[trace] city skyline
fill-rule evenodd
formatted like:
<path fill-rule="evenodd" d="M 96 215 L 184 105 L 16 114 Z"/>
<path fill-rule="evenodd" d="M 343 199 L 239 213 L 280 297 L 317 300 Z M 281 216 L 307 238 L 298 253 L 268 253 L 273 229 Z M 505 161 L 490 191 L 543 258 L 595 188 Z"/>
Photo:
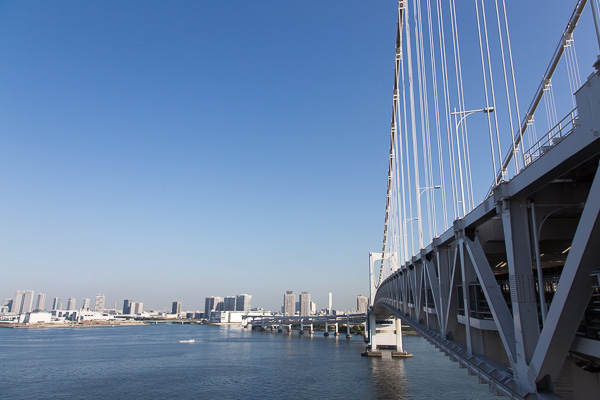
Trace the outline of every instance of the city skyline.
<path fill-rule="evenodd" d="M 310 293 L 317 304 L 327 305 L 329 291 L 334 293 L 333 308 L 353 309 L 357 293 L 368 292 L 368 252 L 381 250 L 385 204 L 397 2 L 334 1 L 290 3 L 286 2 L 179 3 L 130 1 L 124 4 L 63 1 L 50 3 L 11 2 L 2 4 L 3 22 L 0 28 L 0 45 L 8 56 L 0 66 L 0 126 L 2 133 L 0 172 L 3 184 L 0 264 L 10 271 L 0 282 L 0 293 L 10 297 L 17 288 L 33 288 L 67 304 L 68 298 L 85 299 L 104 293 L 107 308 L 126 299 L 143 299 L 145 307 L 168 307 L 175 299 L 200 310 L 204 298 L 215 293 L 253 293 L 253 303 L 276 311 L 281 305 L 281 294 L 291 286 Z M 572 9 L 572 2 L 557 3 L 545 11 L 544 18 L 530 18 L 540 2 L 507 4 L 514 39 L 513 46 L 521 104 L 528 103 L 544 69 Z M 465 82 L 468 108 L 481 108 L 483 101 L 478 79 Z M 472 5 L 456 5 L 462 36 L 477 30 L 469 13 Z M 479 58 L 470 58 L 465 47 L 465 75 L 481 76 Z M 488 183 L 474 167 L 475 193 L 486 193 Z M 582 16 L 581 37 L 590 37 L 590 15 Z M 489 153 L 473 145 L 474 166 Z M 578 54 L 589 54 L 590 42 L 576 41 Z M 590 66 L 595 60 L 580 59 L 580 64 Z M 474 129 L 480 121 L 474 118 L 469 124 Z"/>
<path fill-rule="evenodd" d="M 132 313 L 131 308 L 140 303 L 144 309 L 153 310 L 172 310 L 176 303 L 181 311 L 194 311 L 205 312 L 208 299 L 214 299 L 210 309 L 216 311 L 216 304 L 220 302 L 223 311 L 249 311 L 252 307 L 271 311 L 276 313 L 283 312 L 287 298 L 290 308 L 295 312 L 301 312 L 302 303 L 301 298 L 305 294 L 304 312 L 311 307 L 311 303 L 315 303 L 320 310 L 328 309 L 334 294 L 330 292 L 326 294 L 327 301 L 320 303 L 313 300 L 312 294 L 306 291 L 299 292 L 297 300 L 293 290 L 283 291 L 283 302 L 273 308 L 269 308 L 253 303 L 254 295 L 246 294 L 223 296 L 207 296 L 197 302 L 190 305 L 178 300 L 172 300 L 162 305 L 150 304 L 145 304 L 143 300 L 135 301 L 130 297 L 124 297 L 113 301 L 102 294 L 96 295 L 94 301 L 89 297 L 65 296 L 48 296 L 53 299 L 50 304 L 46 304 L 47 293 L 21 289 L 14 291 L 14 295 L 6 294 L 0 297 L 6 300 L 10 299 L 15 305 L 14 300 L 20 295 L 22 300 L 27 294 L 27 300 L 31 303 L 29 311 L 38 310 L 53 310 L 57 309 L 72 310 L 82 310 L 99 311 L 98 304 L 102 311 L 106 309 L 115 310 L 122 310 L 124 314 Z M 331 310 L 342 310 L 347 311 L 358 310 L 356 303 L 356 298 L 362 295 L 355 295 L 352 300 L 354 306 L 346 308 L 338 306 L 333 301 Z M 232 305 L 227 306 L 227 299 L 233 299 Z M 22 307 L 20 302 L 17 307 Z M 39 307 L 40 303 L 45 306 Z"/>

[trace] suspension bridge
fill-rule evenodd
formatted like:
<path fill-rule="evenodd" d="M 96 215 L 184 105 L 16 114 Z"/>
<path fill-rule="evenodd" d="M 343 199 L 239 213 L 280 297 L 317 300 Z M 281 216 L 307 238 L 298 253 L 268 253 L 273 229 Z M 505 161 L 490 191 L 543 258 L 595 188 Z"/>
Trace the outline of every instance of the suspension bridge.
<path fill-rule="evenodd" d="M 527 109 L 520 108 L 510 32 L 511 11 L 503 0 L 474 0 L 469 16 L 473 34 L 459 37 L 466 20 L 454 0 L 399 0 L 398 4 L 387 193 L 382 251 L 369 253 L 370 303 L 368 317 L 369 355 L 379 356 L 378 332 L 399 318 L 469 372 L 488 384 L 492 392 L 514 398 L 597 398 L 600 388 L 600 78 L 598 53 L 577 55 L 575 37 L 583 43 L 600 42 L 598 0 L 573 0 L 573 11 L 557 29 L 557 45 Z M 466 74 L 465 52 L 472 51 L 470 69 L 477 59 L 478 76 Z M 474 176 L 487 176 L 488 182 L 480 196 Z M 579 36 L 577 28 L 586 17 L 594 27 Z M 486 163 L 473 162 L 485 153 Z"/>

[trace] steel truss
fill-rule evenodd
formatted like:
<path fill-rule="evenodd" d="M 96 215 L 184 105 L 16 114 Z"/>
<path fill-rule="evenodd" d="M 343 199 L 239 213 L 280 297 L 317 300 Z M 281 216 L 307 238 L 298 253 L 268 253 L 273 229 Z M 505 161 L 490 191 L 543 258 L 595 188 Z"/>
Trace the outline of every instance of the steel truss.
<path fill-rule="evenodd" d="M 373 273 L 373 252 L 371 256 L 371 311 L 379 320 L 392 315 L 402 319 L 471 373 L 490 385 L 490 390 L 513 398 L 559 396 L 578 398 L 595 398 L 600 391 L 600 297 L 598 285 L 600 265 L 600 117 L 600 74 L 592 75 L 576 95 L 578 116 L 573 122 L 572 130 L 543 150 L 542 154 L 511 180 L 497 185 L 487 199 L 406 263 L 376 286 Z"/>

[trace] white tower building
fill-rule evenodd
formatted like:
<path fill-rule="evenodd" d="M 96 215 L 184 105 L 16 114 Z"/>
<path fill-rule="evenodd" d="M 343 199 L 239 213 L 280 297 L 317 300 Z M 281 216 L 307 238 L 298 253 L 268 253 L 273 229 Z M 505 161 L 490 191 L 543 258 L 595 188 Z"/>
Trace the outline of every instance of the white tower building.
<path fill-rule="evenodd" d="M 39 293 L 37 299 L 36 308 L 37 310 L 41 310 L 45 309 L 46 294 L 42 293 Z"/>
<path fill-rule="evenodd" d="M 105 307 L 105 296 L 102 294 L 98 294 L 95 299 L 95 302 L 94 311 L 101 312 L 103 312 Z"/>

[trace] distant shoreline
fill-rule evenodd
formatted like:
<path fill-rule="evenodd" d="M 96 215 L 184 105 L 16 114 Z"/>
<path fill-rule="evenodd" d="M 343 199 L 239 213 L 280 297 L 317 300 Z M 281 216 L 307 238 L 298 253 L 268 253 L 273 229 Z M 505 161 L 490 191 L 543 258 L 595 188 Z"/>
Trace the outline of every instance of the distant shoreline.
<path fill-rule="evenodd" d="M 149 325 L 149 323 L 142 321 L 116 321 L 114 322 L 102 322 L 80 323 L 67 323 L 63 324 L 59 323 L 50 323 L 28 324 L 0 323 L 0 328 L 21 329 L 35 329 L 58 328 L 73 328 L 96 327 L 134 326 Z"/>

